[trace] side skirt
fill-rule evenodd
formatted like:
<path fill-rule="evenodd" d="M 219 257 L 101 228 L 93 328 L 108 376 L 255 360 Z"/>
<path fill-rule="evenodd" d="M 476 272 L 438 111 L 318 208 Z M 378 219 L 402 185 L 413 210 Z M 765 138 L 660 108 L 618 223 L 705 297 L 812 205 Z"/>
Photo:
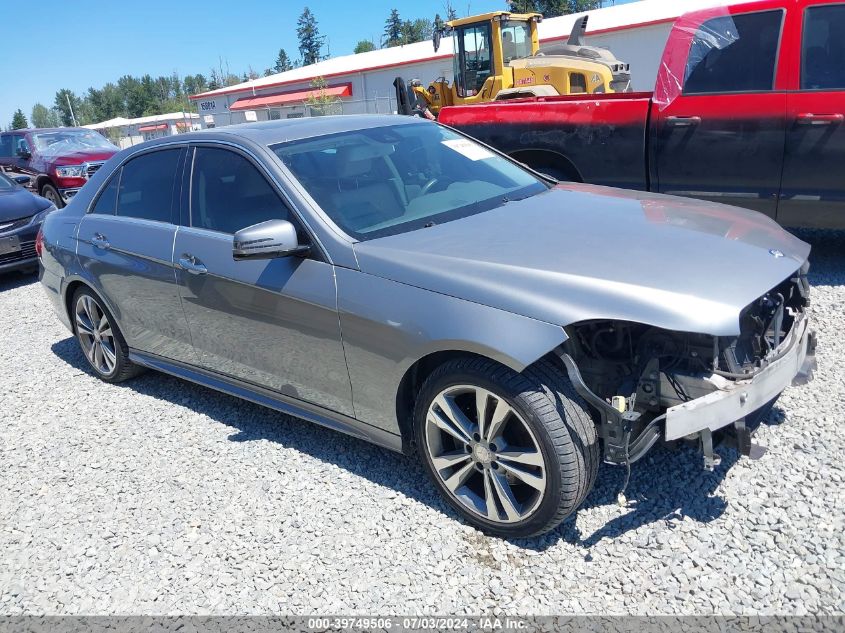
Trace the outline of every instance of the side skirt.
<path fill-rule="evenodd" d="M 129 354 L 130 360 L 139 365 L 178 377 L 281 412 L 356 437 L 397 452 L 402 452 L 402 440 L 400 436 L 344 415 L 307 402 L 284 396 L 268 389 L 227 376 L 146 353 L 130 349 Z"/>

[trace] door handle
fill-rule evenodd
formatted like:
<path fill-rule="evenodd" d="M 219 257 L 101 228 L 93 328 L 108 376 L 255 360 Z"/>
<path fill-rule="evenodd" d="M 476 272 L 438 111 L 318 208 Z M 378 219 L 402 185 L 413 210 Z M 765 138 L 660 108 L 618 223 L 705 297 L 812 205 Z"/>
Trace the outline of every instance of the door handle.
<path fill-rule="evenodd" d="M 701 123 L 701 117 L 697 116 L 670 116 L 666 118 L 666 125 L 670 127 L 695 127 Z"/>
<path fill-rule="evenodd" d="M 816 126 L 838 124 L 845 121 L 845 115 L 838 113 L 825 114 L 805 113 L 801 113 L 796 116 L 796 123 L 799 125 L 809 125 Z"/>
<path fill-rule="evenodd" d="M 193 256 L 189 254 L 184 254 L 179 260 L 179 264 L 180 268 L 193 275 L 198 275 L 207 273 L 207 268 Z"/>
<path fill-rule="evenodd" d="M 104 235 L 100 233 L 96 233 L 91 239 L 91 244 L 97 248 L 105 250 L 110 248 L 110 244 L 107 239 Z"/>

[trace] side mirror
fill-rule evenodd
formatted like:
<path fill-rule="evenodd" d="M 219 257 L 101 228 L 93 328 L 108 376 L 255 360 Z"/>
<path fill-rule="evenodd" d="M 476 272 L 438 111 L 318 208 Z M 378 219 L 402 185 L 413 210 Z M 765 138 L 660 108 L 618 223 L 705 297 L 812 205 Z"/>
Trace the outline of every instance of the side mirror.
<path fill-rule="evenodd" d="M 240 230 L 233 235 L 233 256 L 234 260 L 257 259 L 268 259 L 292 256 L 303 256 L 310 251 L 310 245 L 300 245 L 298 239 L 294 225 L 288 221 L 282 220 L 269 220 Z"/>
<path fill-rule="evenodd" d="M 28 151 L 24 149 L 17 149 L 17 154 L 20 158 L 27 159 L 31 158 L 31 153 Z"/>
<path fill-rule="evenodd" d="M 22 186 L 28 186 L 31 182 L 31 177 L 24 175 L 17 175 L 13 176 L 13 180 L 18 184 Z"/>

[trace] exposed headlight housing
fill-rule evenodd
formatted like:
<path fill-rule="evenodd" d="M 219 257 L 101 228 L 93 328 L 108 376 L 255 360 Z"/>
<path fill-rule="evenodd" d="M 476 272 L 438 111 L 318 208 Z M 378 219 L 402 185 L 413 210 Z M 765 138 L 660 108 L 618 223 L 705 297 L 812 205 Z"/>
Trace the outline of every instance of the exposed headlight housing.
<path fill-rule="evenodd" d="M 61 178 L 85 178 L 86 176 L 85 166 L 81 164 L 79 165 L 72 165 L 60 166 L 56 168 L 56 175 Z"/>
<path fill-rule="evenodd" d="M 32 216 L 29 223 L 32 224 L 37 224 L 42 223 L 49 213 L 58 209 L 51 203 L 49 206 Z"/>

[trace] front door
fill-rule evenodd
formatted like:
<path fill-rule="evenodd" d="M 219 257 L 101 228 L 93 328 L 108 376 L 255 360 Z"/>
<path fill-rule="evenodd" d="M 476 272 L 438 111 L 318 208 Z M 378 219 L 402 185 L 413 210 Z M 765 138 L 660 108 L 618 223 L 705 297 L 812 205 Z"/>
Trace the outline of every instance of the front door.
<path fill-rule="evenodd" d="M 657 167 L 657 190 L 664 193 L 694 197 L 751 208 L 775 218 L 781 177 L 785 131 L 786 91 L 776 90 L 775 73 L 784 11 L 779 9 L 738 15 L 722 15 L 706 20 L 698 26 L 691 43 L 684 73 L 682 93 L 669 103 L 655 105 L 654 153 Z"/>
<path fill-rule="evenodd" d="M 778 221 L 785 226 L 806 226 L 828 228 L 845 228 L 845 169 L 842 162 L 845 157 L 845 4 L 808 6 L 803 13 L 800 75 L 798 90 L 789 94 L 787 105 L 787 132 L 781 198 L 778 210 Z"/>
<path fill-rule="evenodd" d="M 174 217 L 185 148 L 176 148 L 145 153 L 129 161 L 113 175 L 79 225 L 77 255 L 91 282 L 109 302 L 109 306 L 131 348 L 178 361 L 193 362 L 193 353 L 188 328 L 182 310 L 172 262 L 172 251 L 176 228 Z"/>
<path fill-rule="evenodd" d="M 232 258 L 233 234 L 239 229 L 272 219 L 285 219 L 296 223 L 294 216 L 260 169 L 249 157 L 229 149 L 201 145 L 194 150 L 188 211 L 176 235 L 174 255 L 184 311 L 189 324 L 198 361 L 204 368 L 349 415 L 353 415 L 350 383 L 340 335 L 333 268 L 318 256 L 236 261 Z"/>

